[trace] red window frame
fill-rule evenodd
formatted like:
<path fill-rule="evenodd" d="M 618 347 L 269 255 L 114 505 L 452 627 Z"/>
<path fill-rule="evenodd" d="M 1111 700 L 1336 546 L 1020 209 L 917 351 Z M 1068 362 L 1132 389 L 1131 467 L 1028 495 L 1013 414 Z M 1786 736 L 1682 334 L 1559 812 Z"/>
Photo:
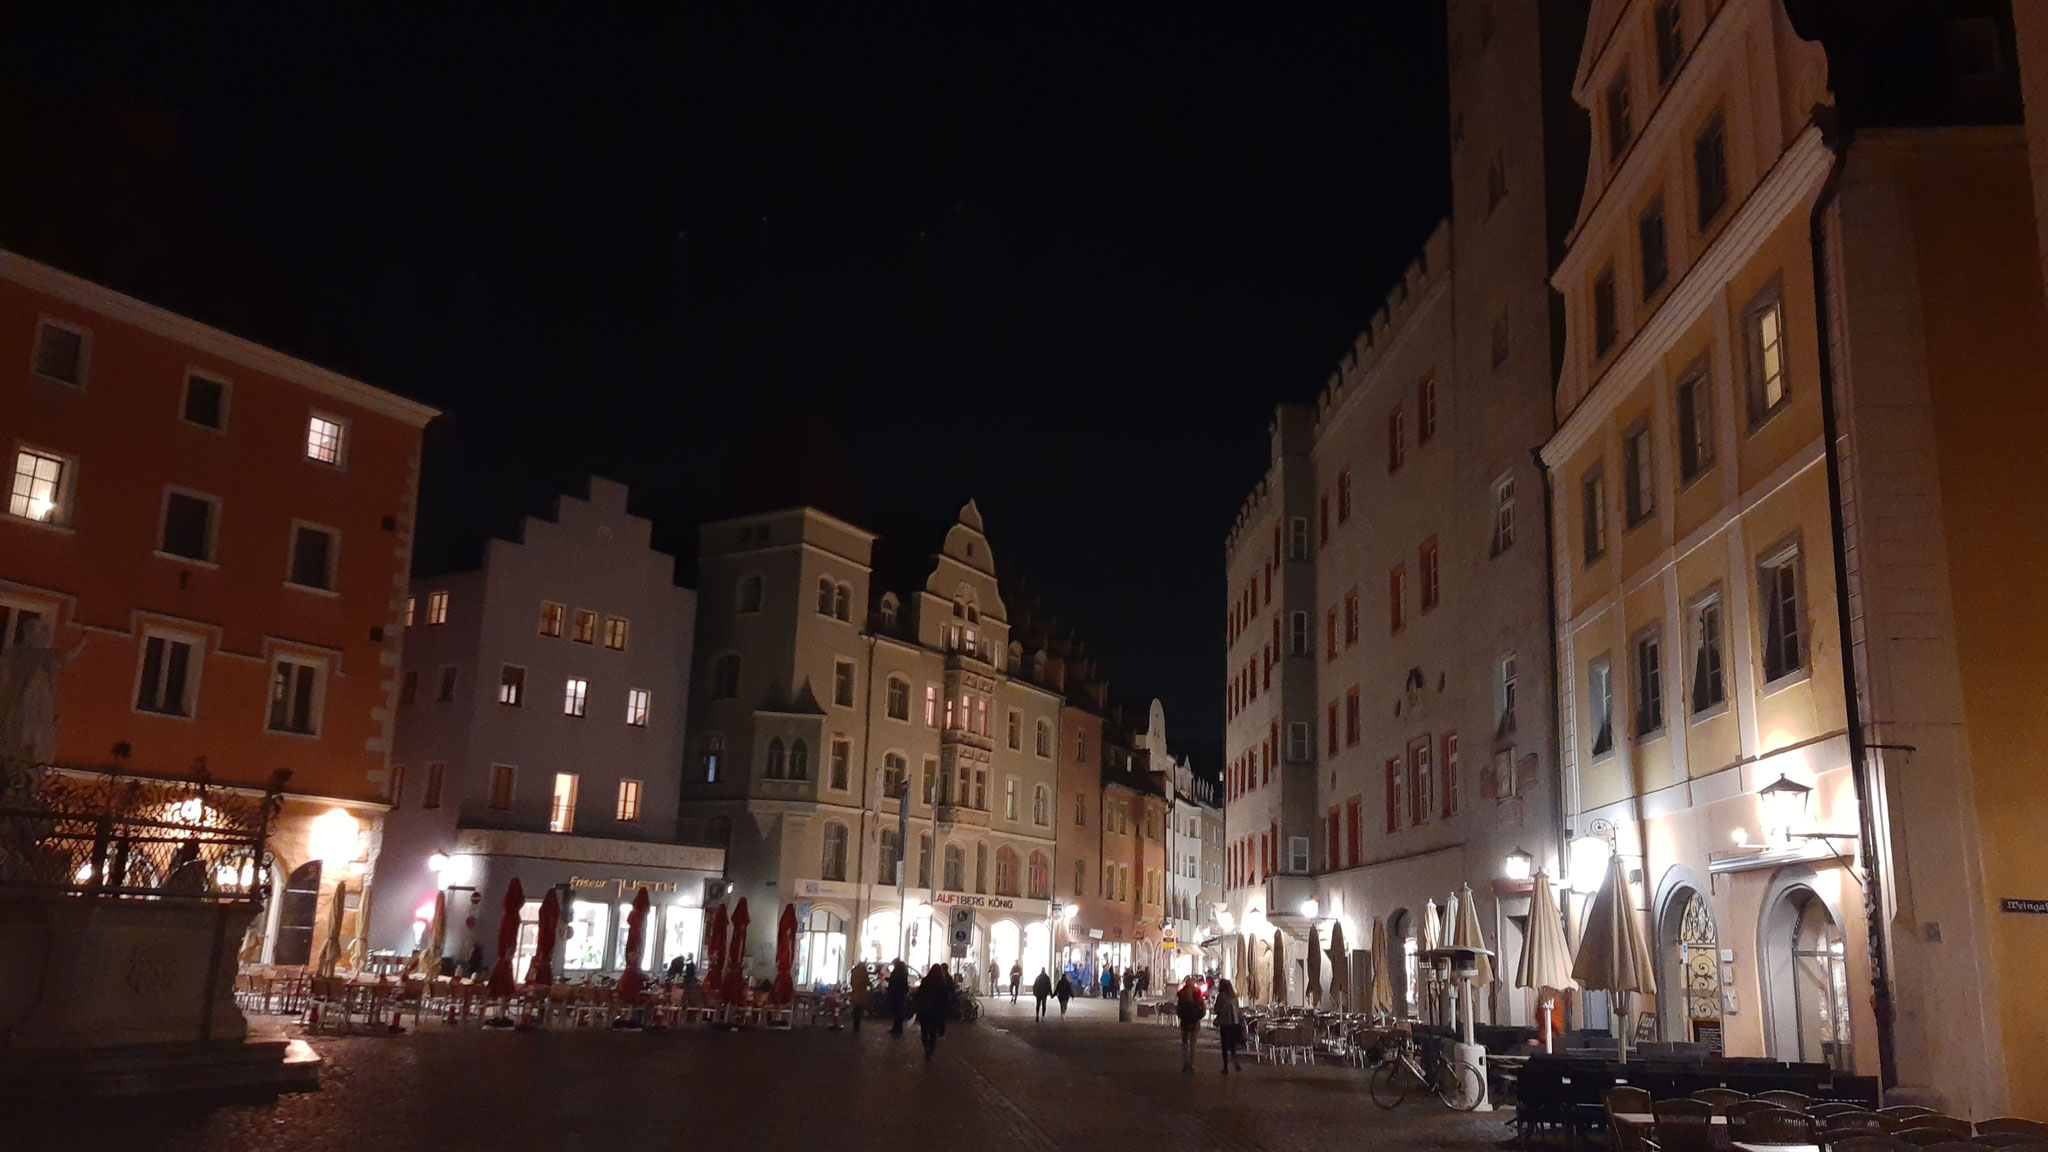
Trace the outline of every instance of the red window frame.
<path fill-rule="evenodd" d="M 1400 831 L 1400 783 L 1401 763 L 1398 757 L 1386 759 L 1385 766 L 1385 811 L 1386 831 L 1391 834 Z"/>
<path fill-rule="evenodd" d="M 1435 431 L 1437 414 L 1436 403 L 1436 383 L 1433 371 L 1424 374 L 1418 381 L 1418 444 L 1427 444 L 1433 437 Z"/>
<path fill-rule="evenodd" d="M 1328 611 L 1326 621 L 1326 662 L 1335 660 L 1338 652 L 1337 608 L 1333 606 Z"/>
<path fill-rule="evenodd" d="M 1404 408 L 1397 404 L 1388 414 L 1388 474 L 1397 473 L 1405 461 Z"/>
<path fill-rule="evenodd" d="M 1409 822 L 1412 827 L 1427 822 L 1433 814 L 1430 810 L 1430 789 L 1425 786 L 1432 783 L 1433 766 L 1431 762 L 1432 741 L 1426 736 L 1411 743 L 1407 751 L 1408 760 Z"/>
<path fill-rule="evenodd" d="M 1339 736 L 1339 724 L 1338 703 L 1333 700 L 1328 703 L 1328 731 L 1327 754 L 1334 755 L 1340 749 Z"/>
<path fill-rule="evenodd" d="M 1432 611 L 1440 603 L 1440 559 L 1437 537 L 1431 536 L 1422 543 L 1419 549 L 1418 568 L 1420 604 L 1422 612 Z"/>
<path fill-rule="evenodd" d="M 1337 479 L 1338 506 L 1337 519 L 1340 525 L 1347 522 L 1351 511 L 1351 478 L 1349 470 L 1346 468 L 1339 471 Z"/>
<path fill-rule="evenodd" d="M 1397 634 L 1405 628 L 1405 563 L 1396 565 L 1390 570 L 1389 579 L 1390 633 Z"/>
<path fill-rule="evenodd" d="M 1352 867 L 1357 867 L 1361 861 L 1362 811 L 1362 796 L 1354 794 L 1346 801 L 1346 810 L 1348 863 Z"/>
<path fill-rule="evenodd" d="M 1355 685 L 1348 689 L 1345 700 L 1345 723 L 1346 747 L 1355 747 L 1360 741 L 1361 714 L 1359 686 Z"/>
<path fill-rule="evenodd" d="M 1330 522 L 1330 506 L 1328 492 L 1319 494 L 1319 522 L 1321 539 L 1320 546 L 1327 547 L 1331 533 Z"/>
<path fill-rule="evenodd" d="M 1344 640 L 1346 649 L 1356 645 L 1359 638 L 1359 596 L 1357 588 L 1354 586 L 1346 592 L 1344 600 Z"/>
<path fill-rule="evenodd" d="M 1454 733 L 1447 733 L 1441 739 L 1441 753 L 1437 768 L 1439 775 L 1439 794 L 1442 814 L 1446 819 L 1455 816 L 1458 810 L 1458 736 Z"/>

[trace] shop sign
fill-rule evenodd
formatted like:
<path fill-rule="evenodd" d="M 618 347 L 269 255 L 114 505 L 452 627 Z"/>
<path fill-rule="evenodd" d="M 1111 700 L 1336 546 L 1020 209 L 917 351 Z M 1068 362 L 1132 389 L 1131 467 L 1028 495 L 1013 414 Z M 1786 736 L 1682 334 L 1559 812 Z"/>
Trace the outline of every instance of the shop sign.
<path fill-rule="evenodd" d="M 986 908 L 994 910 L 1015 910 L 1018 904 L 1015 899 L 960 893 L 941 892 L 933 895 L 930 902 L 935 906 L 953 906 L 971 908 Z"/>
<path fill-rule="evenodd" d="M 2002 898 L 2001 903 L 2001 911 L 2005 913 L 2038 914 L 2048 915 L 2048 899 Z"/>
<path fill-rule="evenodd" d="M 802 897 L 833 897 L 850 898 L 856 896 L 856 886 L 849 883 L 814 880 L 796 880 L 791 886 L 794 895 Z"/>
<path fill-rule="evenodd" d="M 571 889 L 586 890 L 614 889 L 621 900 L 630 899 L 632 893 L 643 887 L 647 888 L 651 896 L 680 891 L 680 883 L 671 881 L 618 878 L 599 878 L 572 876 L 569 881 Z"/>
<path fill-rule="evenodd" d="M 950 934 L 951 956 L 956 959 L 966 958 L 969 950 L 974 924 L 974 913 L 970 907 L 955 907 L 951 914 Z"/>

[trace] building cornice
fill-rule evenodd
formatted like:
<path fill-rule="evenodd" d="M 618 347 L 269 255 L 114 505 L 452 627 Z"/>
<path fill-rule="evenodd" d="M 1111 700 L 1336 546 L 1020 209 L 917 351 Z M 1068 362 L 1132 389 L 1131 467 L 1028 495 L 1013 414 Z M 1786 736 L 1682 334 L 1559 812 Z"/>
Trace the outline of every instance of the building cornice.
<path fill-rule="evenodd" d="M 235 364 L 313 390 L 371 412 L 400 420 L 416 428 L 422 427 L 441 413 L 436 409 L 288 355 L 5 250 L 0 250 L 0 278 Z"/>

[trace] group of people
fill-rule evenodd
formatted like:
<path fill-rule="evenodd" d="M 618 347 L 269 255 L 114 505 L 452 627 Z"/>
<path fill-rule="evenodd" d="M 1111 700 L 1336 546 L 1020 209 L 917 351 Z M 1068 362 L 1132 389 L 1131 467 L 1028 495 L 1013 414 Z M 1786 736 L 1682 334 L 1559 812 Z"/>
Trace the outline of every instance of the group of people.
<path fill-rule="evenodd" d="M 959 996 L 959 986 L 945 964 L 934 964 L 913 990 L 909 966 L 898 958 L 889 967 L 882 985 L 884 998 L 891 1021 L 891 1035 L 902 1036 L 906 1019 L 914 1018 L 918 1026 L 927 1062 L 931 1060 Z M 855 963 L 848 981 L 853 1029 L 859 1031 L 874 988 L 874 979 L 865 963 Z"/>
<path fill-rule="evenodd" d="M 1206 1002 L 1196 978 L 1191 975 L 1183 980 L 1176 993 L 1175 1012 L 1181 1035 L 1184 1074 L 1193 1074 L 1193 1061 L 1201 1025 L 1205 1016 L 1212 1015 L 1218 1030 L 1223 1073 L 1228 1074 L 1234 1066 L 1243 1071 L 1237 1055 L 1243 1044 L 1244 1019 L 1233 984 L 1227 979 L 1214 980 L 1214 1006 Z"/>

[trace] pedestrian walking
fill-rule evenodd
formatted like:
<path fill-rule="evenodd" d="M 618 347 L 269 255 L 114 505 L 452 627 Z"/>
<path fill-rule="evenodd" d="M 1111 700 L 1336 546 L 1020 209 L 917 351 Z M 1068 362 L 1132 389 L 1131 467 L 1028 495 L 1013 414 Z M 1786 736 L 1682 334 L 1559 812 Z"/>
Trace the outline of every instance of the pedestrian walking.
<path fill-rule="evenodd" d="M 1058 1000 L 1062 1017 L 1066 1015 L 1069 1003 L 1074 991 L 1072 982 L 1067 975 L 1063 974 L 1055 986 L 1054 994 Z"/>
<path fill-rule="evenodd" d="M 1115 967 L 1106 967 L 1101 979 L 1102 994 L 1105 999 L 1115 999 L 1117 995 L 1117 973 Z"/>
<path fill-rule="evenodd" d="M 992 957 L 988 963 L 987 974 L 987 988 L 990 995 L 995 995 L 999 987 L 999 969 L 996 961 Z"/>
<path fill-rule="evenodd" d="M 903 1023 L 906 1017 L 910 995 L 908 967 L 900 958 L 893 962 L 885 988 L 885 994 L 892 1021 L 891 1035 L 900 1037 L 903 1033 Z"/>
<path fill-rule="evenodd" d="M 849 980 L 849 988 L 853 1029 L 858 1032 L 860 1029 L 871 986 L 868 970 L 865 962 L 857 962 L 853 965 Z"/>
<path fill-rule="evenodd" d="M 1036 1012 L 1035 1019 L 1041 1020 L 1046 1016 L 1048 1009 L 1048 1000 L 1052 993 L 1052 983 L 1048 974 L 1044 969 L 1033 983 L 1033 990 L 1036 1003 Z"/>
<path fill-rule="evenodd" d="M 917 990 L 915 997 L 915 1011 L 927 1062 L 932 1059 L 939 1039 L 943 1036 L 953 1003 L 954 981 L 943 964 L 934 964 Z"/>
<path fill-rule="evenodd" d="M 1193 1060 L 1200 1026 L 1206 1011 L 1201 994 L 1193 977 L 1189 975 L 1180 985 L 1176 999 L 1176 1012 L 1181 1032 L 1181 1042 L 1183 1058 L 1183 1073 L 1190 1075 L 1194 1072 Z"/>
<path fill-rule="evenodd" d="M 1238 1071 L 1242 1071 L 1241 1063 L 1235 1057 L 1243 1043 L 1243 1018 L 1235 988 L 1227 978 L 1218 981 L 1213 1015 L 1218 1029 L 1222 1054 L 1223 1072 L 1228 1075 L 1234 1063 Z"/>
<path fill-rule="evenodd" d="M 1010 970 L 1009 979 L 1010 991 L 1013 1004 L 1018 1000 L 1022 976 L 1021 960 L 1014 962 Z"/>

